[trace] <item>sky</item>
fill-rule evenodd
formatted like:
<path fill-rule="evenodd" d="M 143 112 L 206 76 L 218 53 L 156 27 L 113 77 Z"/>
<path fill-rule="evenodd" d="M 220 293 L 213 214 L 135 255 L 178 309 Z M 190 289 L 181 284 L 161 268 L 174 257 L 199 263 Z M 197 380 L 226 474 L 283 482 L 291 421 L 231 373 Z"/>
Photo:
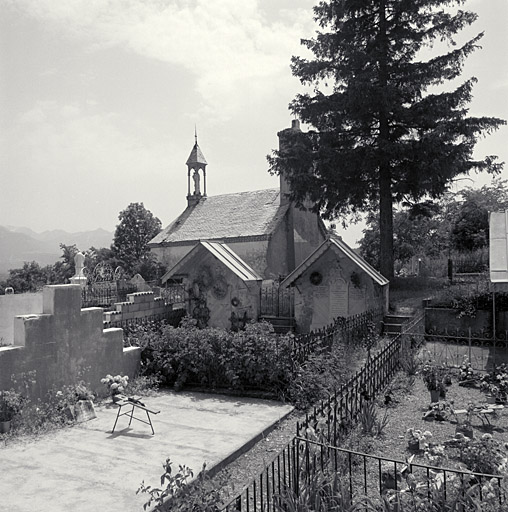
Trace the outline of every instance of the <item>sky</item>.
<path fill-rule="evenodd" d="M 266 156 L 278 146 L 277 132 L 292 124 L 288 104 L 302 88 L 289 69 L 291 55 L 306 55 L 299 39 L 313 37 L 317 28 L 312 16 L 313 0 L 0 0 L 0 225 L 23 226 L 39 231 L 58 229 L 74 232 L 101 228 L 112 231 L 118 223 L 118 213 L 133 202 L 141 202 L 167 226 L 186 207 L 187 177 L 186 161 L 194 143 L 194 130 L 197 126 L 198 142 L 207 160 L 207 193 L 211 195 L 278 187 L 278 178 L 268 174 Z M 482 48 L 468 58 L 462 77 L 478 77 L 469 114 L 508 118 L 508 0 L 468 0 L 465 7 L 479 14 L 479 20 L 460 37 L 470 37 L 483 30 Z M 504 127 L 477 144 L 476 157 L 494 154 L 507 163 L 503 176 L 508 177 L 508 128 Z M 361 224 L 340 232 L 351 246 L 361 237 Z M 460 186 L 479 186 L 491 182 L 488 176 L 472 175 L 473 180 L 461 181 Z"/>

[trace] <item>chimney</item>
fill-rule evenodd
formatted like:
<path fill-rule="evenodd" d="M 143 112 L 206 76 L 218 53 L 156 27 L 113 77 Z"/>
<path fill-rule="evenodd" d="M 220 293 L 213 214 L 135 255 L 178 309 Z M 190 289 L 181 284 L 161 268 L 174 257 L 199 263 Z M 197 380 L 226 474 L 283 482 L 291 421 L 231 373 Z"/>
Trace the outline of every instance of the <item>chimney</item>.
<path fill-rule="evenodd" d="M 300 120 L 294 119 L 291 123 L 291 128 L 287 128 L 277 133 L 279 140 L 279 151 L 281 151 L 286 147 L 287 141 L 286 134 L 293 132 L 301 132 L 300 125 Z M 290 192 L 290 187 L 284 176 L 280 173 L 280 205 L 287 204 L 289 200 L 286 195 Z"/>

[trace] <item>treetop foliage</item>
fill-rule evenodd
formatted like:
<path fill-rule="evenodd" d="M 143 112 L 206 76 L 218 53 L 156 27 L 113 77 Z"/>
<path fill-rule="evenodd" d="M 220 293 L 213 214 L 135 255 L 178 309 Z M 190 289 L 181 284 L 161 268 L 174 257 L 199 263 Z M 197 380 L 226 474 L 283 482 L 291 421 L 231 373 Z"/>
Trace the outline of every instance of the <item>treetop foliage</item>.
<path fill-rule="evenodd" d="M 453 14 L 449 8 L 464 5 L 464 0 L 331 0 L 320 2 L 314 9 L 314 17 L 320 29 L 315 38 L 301 41 L 313 54 L 313 59 L 292 57 L 292 73 L 304 84 L 312 87 L 312 92 L 298 94 L 289 106 L 293 114 L 311 127 L 306 134 L 293 129 L 282 132 L 280 149 L 268 157 L 271 173 L 284 175 L 291 188 L 290 198 L 300 207 L 310 202 L 326 219 L 356 220 L 360 212 L 377 212 L 380 217 L 382 272 L 389 277 L 393 274 L 392 240 L 393 205 L 405 201 L 420 202 L 423 198 L 439 198 L 455 178 L 472 170 L 498 173 L 502 166 L 492 155 L 480 160 L 473 159 L 473 149 L 478 137 L 495 129 L 505 121 L 496 118 L 467 116 L 476 78 L 470 77 L 452 91 L 436 92 L 435 87 L 460 76 L 465 59 L 478 47 L 482 32 L 460 46 L 454 39 L 455 34 L 475 21 L 476 14 L 459 9 Z M 432 45 L 438 39 L 452 48 L 447 52 L 423 61 L 421 50 Z"/>
<path fill-rule="evenodd" d="M 143 203 L 131 203 L 126 209 L 120 212 L 119 217 L 120 222 L 117 226 L 115 231 L 112 249 L 116 257 L 123 262 L 125 267 L 130 270 L 149 259 L 150 259 L 148 242 L 160 232 L 162 228 L 161 221 L 148 210 L 144 207 Z"/>

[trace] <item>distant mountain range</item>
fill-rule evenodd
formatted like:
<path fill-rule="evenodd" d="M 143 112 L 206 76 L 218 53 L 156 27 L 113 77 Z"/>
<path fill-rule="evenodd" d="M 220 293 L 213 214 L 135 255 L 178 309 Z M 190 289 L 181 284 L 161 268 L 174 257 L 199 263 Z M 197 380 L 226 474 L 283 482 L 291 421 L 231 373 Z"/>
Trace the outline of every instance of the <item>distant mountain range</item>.
<path fill-rule="evenodd" d="M 113 239 L 113 233 L 99 228 L 93 231 L 71 233 L 61 230 L 52 230 L 39 233 L 24 227 L 0 226 L 0 274 L 7 274 L 9 269 L 22 267 L 25 261 L 35 261 L 42 266 L 55 263 L 61 257 L 60 243 L 67 245 L 75 245 L 83 252 L 93 246 L 94 248 L 110 247 Z"/>

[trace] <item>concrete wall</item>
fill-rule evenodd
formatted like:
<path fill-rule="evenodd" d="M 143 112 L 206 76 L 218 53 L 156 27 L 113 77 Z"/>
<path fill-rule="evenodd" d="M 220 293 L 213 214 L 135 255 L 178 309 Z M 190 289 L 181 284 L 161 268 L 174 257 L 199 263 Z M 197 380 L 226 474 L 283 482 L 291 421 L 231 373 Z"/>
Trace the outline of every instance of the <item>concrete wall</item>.
<path fill-rule="evenodd" d="M 321 223 L 317 215 L 307 210 L 303 211 L 292 206 L 293 214 L 294 235 L 295 255 L 295 268 L 303 262 L 325 239 L 325 235 L 322 230 Z M 291 271 L 295 269 L 288 269 Z"/>
<path fill-rule="evenodd" d="M 169 270 L 174 266 L 193 248 L 195 244 L 191 244 L 178 246 L 171 246 L 163 247 L 159 246 L 150 248 L 150 252 L 155 255 L 158 261 L 162 262 L 167 268 Z"/>
<path fill-rule="evenodd" d="M 0 344 L 14 344 L 14 317 L 18 315 L 29 314 L 38 314 L 42 313 L 43 301 L 43 295 L 41 291 L 36 293 L 26 293 L 18 294 L 0 295 Z"/>
<path fill-rule="evenodd" d="M 295 283 L 295 316 L 297 325 L 300 332 L 307 332 L 327 326 L 338 316 L 346 317 L 362 313 L 370 309 L 385 307 L 385 295 L 384 290 L 346 256 L 339 257 L 332 249 L 328 249 L 316 262 L 300 276 Z M 313 284 L 310 280 L 310 275 L 314 272 L 319 272 L 323 278 L 320 284 Z M 356 278 L 352 278 L 354 272 Z"/>
<path fill-rule="evenodd" d="M 104 312 L 104 322 L 134 322 L 146 318 L 156 316 L 161 317 L 168 314 L 172 309 L 172 305 L 166 306 L 162 297 L 155 297 L 153 292 L 136 292 L 138 293 L 127 294 L 127 302 L 117 303 L 113 305 L 116 310 Z"/>
<path fill-rule="evenodd" d="M 238 317 L 243 317 L 245 312 L 248 318 L 257 320 L 259 316 L 259 292 L 261 283 L 249 283 L 248 285 L 215 258 L 207 251 L 203 249 L 181 270 L 188 274 L 184 282 L 186 287 L 195 290 L 199 289 L 199 296 L 205 299 L 206 305 L 210 312 L 208 326 L 223 328 L 230 328 L 232 312 Z M 197 302 L 192 300 L 189 313 L 192 315 Z"/>
<path fill-rule="evenodd" d="M 14 347 L 0 347 L 0 389 L 13 388 L 12 375 L 19 377 L 21 373 L 36 370 L 36 383 L 31 392 L 32 398 L 43 398 L 51 387 L 75 383 L 82 379 L 88 383 L 94 391 L 103 392 L 104 388 L 100 381 L 107 373 L 128 375 L 132 379 L 139 369 L 140 355 L 140 348 L 123 348 L 123 329 L 103 329 L 103 308 L 93 308 L 81 309 L 81 290 L 79 285 L 58 285 L 43 287 L 43 314 L 17 316 L 14 321 Z"/>

